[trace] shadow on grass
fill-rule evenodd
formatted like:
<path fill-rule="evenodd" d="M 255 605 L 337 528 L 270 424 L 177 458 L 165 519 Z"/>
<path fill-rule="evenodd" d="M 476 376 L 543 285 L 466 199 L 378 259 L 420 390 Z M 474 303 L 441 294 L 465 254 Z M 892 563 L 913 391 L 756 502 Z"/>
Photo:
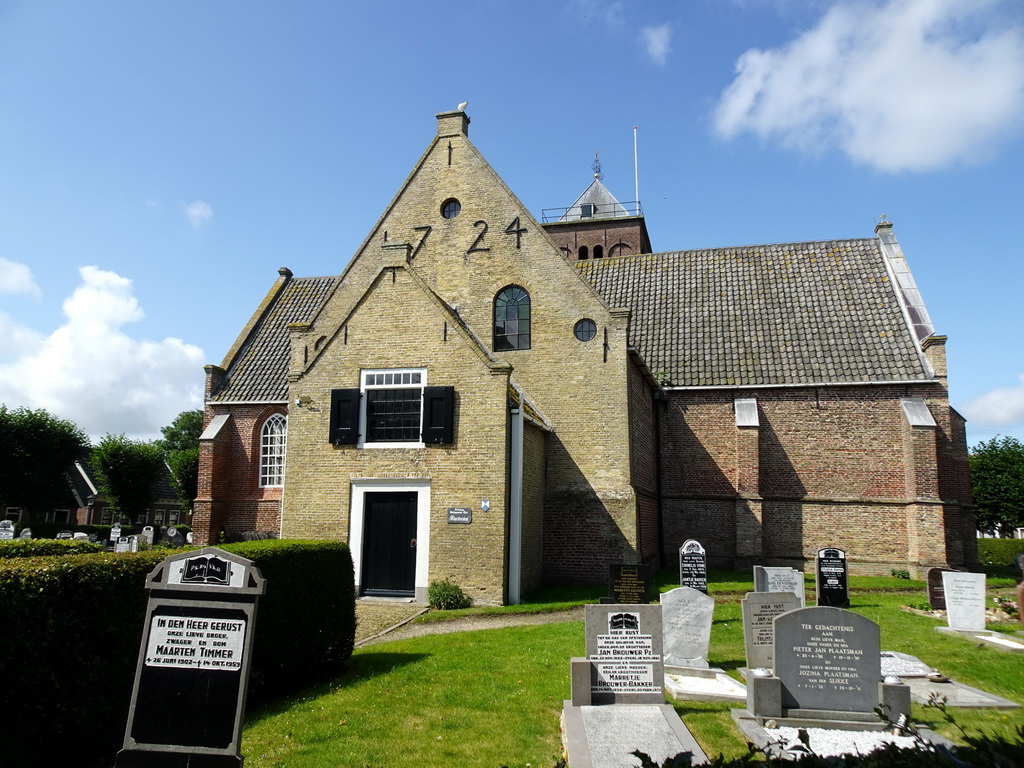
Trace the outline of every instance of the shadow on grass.
<path fill-rule="evenodd" d="M 328 694 L 336 692 L 358 682 L 387 674 L 401 667 L 416 663 L 428 658 L 430 654 L 416 653 L 395 653 L 366 651 L 353 655 L 343 671 L 328 679 L 272 698 L 266 698 L 251 704 L 246 718 L 248 722 L 253 723 L 285 712 L 306 700 L 315 699 Z"/>

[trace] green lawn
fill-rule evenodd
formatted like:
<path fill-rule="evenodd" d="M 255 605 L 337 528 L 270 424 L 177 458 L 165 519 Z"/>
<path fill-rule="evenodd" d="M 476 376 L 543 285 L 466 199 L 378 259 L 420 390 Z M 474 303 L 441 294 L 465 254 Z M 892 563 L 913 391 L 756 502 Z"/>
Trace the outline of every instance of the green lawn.
<path fill-rule="evenodd" d="M 248 765 L 257 768 L 275 766 L 481 766 L 552 766 L 560 750 L 559 717 L 562 700 L 569 695 L 569 657 L 584 655 L 583 622 L 564 623 L 439 635 L 380 644 L 356 651 L 346 671 L 336 679 L 294 698 L 250 712 L 242 747 Z M 881 624 L 882 649 L 911 653 L 957 680 L 1024 704 L 1024 658 L 935 632 L 936 620 L 901 611 L 899 606 L 924 600 L 922 582 L 877 577 L 852 579 L 853 609 Z M 709 662 L 732 673 L 745 662 L 739 600 L 751 587 L 742 574 L 717 572 L 710 590 L 716 601 Z M 745 746 L 729 715 L 730 704 L 688 702 L 676 705 L 681 716 L 707 753 L 737 756 L 745 753 Z M 956 710 L 952 710 L 960 726 L 1007 737 L 1024 724 L 1024 710 Z M 530 610 L 547 610 L 594 600 L 600 589 L 550 589 L 533 597 Z M 958 733 L 942 721 L 939 711 L 915 706 L 914 717 L 956 740 Z M 989 595 L 1012 592 L 1012 580 L 989 580 Z"/>

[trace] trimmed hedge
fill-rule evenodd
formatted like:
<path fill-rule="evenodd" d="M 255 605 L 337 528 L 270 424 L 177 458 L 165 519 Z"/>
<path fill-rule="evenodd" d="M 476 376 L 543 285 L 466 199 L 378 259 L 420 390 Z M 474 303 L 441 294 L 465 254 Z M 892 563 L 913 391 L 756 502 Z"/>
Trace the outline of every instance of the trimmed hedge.
<path fill-rule="evenodd" d="M 28 766 L 110 764 L 123 739 L 147 602 L 144 579 L 168 553 L 166 549 L 134 553 L 77 555 L 0 560 L 0 626 L 6 627 L 4 653 L 0 654 L 0 711 L 17 713 L 17 725 L 7 729 L 0 745 L 0 764 Z M 341 668 L 351 653 L 355 630 L 353 569 L 346 543 L 285 540 L 239 543 L 224 548 L 253 560 L 267 580 L 267 589 L 258 606 L 249 696 L 268 696 L 323 677 Z"/>
<path fill-rule="evenodd" d="M 1024 552 L 1024 539 L 978 538 L 977 545 L 979 562 L 983 565 L 992 566 L 1007 566 L 1016 568 L 1016 554 Z"/>
<path fill-rule="evenodd" d="M 86 541 L 46 539 L 14 539 L 6 541 L 0 541 L 0 559 L 95 553 L 102 552 L 104 548 L 97 544 Z"/>

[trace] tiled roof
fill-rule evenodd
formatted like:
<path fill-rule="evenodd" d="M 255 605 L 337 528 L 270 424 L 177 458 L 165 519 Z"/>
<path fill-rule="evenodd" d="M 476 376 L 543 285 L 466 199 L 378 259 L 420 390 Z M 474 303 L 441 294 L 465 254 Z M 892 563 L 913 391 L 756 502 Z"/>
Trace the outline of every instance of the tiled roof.
<path fill-rule="evenodd" d="M 932 378 L 924 368 L 891 285 L 877 238 L 672 252 L 575 262 L 612 307 L 631 307 L 630 344 L 636 347 L 656 376 L 671 386 L 736 386 L 917 380 Z"/>
<path fill-rule="evenodd" d="M 287 399 L 287 374 L 290 358 L 290 348 L 287 328 L 289 324 L 311 321 L 330 295 L 338 277 L 291 278 L 264 311 L 228 367 L 225 385 L 209 399 L 214 402 L 236 401 L 247 402 L 279 402 Z"/>

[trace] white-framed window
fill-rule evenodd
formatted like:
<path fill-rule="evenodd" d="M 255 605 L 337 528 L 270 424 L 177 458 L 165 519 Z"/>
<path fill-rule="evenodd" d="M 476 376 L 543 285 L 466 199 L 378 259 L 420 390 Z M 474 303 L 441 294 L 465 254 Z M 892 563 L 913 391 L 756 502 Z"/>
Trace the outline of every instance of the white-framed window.
<path fill-rule="evenodd" d="M 422 447 L 423 394 L 427 377 L 426 369 L 394 369 L 362 370 L 360 378 L 360 421 L 364 425 L 360 447 Z"/>
<path fill-rule="evenodd" d="M 6 507 L 5 512 L 4 519 L 12 520 L 16 522 L 20 522 L 22 515 L 22 508 L 16 507 Z"/>
<path fill-rule="evenodd" d="M 45 522 L 65 523 L 66 524 L 70 522 L 71 518 L 71 511 L 67 509 L 56 509 L 45 512 Z"/>
<path fill-rule="evenodd" d="M 286 417 L 281 414 L 273 414 L 266 421 L 261 430 L 260 453 L 260 487 L 273 487 L 283 485 L 285 458 L 286 434 Z"/>

